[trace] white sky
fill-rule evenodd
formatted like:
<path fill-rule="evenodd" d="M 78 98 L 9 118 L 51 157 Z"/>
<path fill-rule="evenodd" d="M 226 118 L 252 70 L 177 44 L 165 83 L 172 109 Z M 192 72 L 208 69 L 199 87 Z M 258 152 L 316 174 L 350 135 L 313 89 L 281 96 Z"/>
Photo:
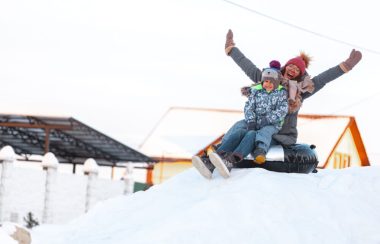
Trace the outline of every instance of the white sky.
<path fill-rule="evenodd" d="M 225 34 L 230 27 L 234 32 L 237 45 L 258 67 L 266 67 L 271 59 L 278 59 L 283 64 L 303 50 L 315 58 L 308 71 L 312 76 L 340 63 L 348 57 L 352 47 L 309 34 L 237 7 L 221 0 L 201 1 L 175 1 L 69 0 L 61 1 L 51 0 L 19 1 L 0 1 L 0 80 L 3 93 L 0 98 L 0 112 L 14 113 L 71 116 L 128 145 L 136 147 L 147 135 L 167 109 L 172 106 L 242 109 L 245 101 L 240 95 L 240 87 L 251 83 L 230 58 L 224 54 Z M 380 37 L 376 25 L 380 20 L 376 1 L 301 1 L 297 0 L 279 1 L 250 1 L 236 0 L 235 2 L 265 14 L 327 36 L 380 52 Z M 352 72 L 335 81 L 304 103 L 301 113 L 355 115 L 371 161 L 380 161 L 380 151 L 377 147 L 379 117 L 375 112 L 380 101 L 380 83 L 376 71 L 379 66 L 380 54 L 363 50 L 363 60 Z"/>
<path fill-rule="evenodd" d="M 271 172 L 263 169 L 233 169 L 230 179 L 225 180 L 215 171 L 211 181 L 201 177 L 195 169 L 190 169 L 144 192 L 139 192 L 129 196 L 118 197 L 98 203 L 87 213 L 65 225 L 43 225 L 35 228 L 31 231 L 33 244 L 60 244 L 64 243 L 79 244 L 85 243 L 98 244 L 136 243 L 143 244 L 153 243 L 162 244 L 200 244 L 207 243 L 211 244 L 284 243 L 300 244 L 307 243 L 379 243 L 380 214 L 378 210 L 380 203 L 380 171 L 378 165 L 368 167 L 356 167 L 340 170 L 321 170 L 316 174 L 292 174 Z"/>

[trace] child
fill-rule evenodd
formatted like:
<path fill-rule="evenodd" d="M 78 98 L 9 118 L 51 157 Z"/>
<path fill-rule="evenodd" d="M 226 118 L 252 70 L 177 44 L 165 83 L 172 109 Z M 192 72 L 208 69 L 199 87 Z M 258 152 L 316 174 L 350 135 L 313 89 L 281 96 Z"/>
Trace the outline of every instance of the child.
<path fill-rule="evenodd" d="M 293 113 L 298 112 L 302 104 L 302 94 L 306 92 L 312 94 L 314 91 L 314 84 L 310 77 L 306 72 L 306 68 L 308 68 L 309 63 L 312 59 L 308 55 L 301 51 L 300 55 L 291 59 L 281 68 L 281 72 L 283 76 L 283 79 L 280 84 L 288 91 L 288 101 L 289 109 L 288 113 Z M 243 96 L 249 97 L 251 90 L 251 86 L 241 88 L 241 92 Z"/>
<path fill-rule="evenodd" d="M 236 131 L 218 147 L 217 151 L 209 154 L 209 161 L 206 157 L 202 158 L 195 156 L 192 159 L 194 167 L 206 178 L 211 178 L 212 169 L 215 167 L 223 177 L 228 178 L 232 167 L 238 162 L 242 161 L 254 149 L 253 153 L 254 161 L 260 164 L 264 163 L 266 159 L 265 156 L 269 148 L 272 139 L 272 135 L 276 133 L 281 129 L 283 121 L 288 111 L 287 91 L 280 85 L 282 78 L 280 71 L 280 64 L 277 60 L 270 63 L 270 68 L 264 69 L 261 81 L 258 85 L 254 86 L 247 102 L 244 108 L 245 120 L 247 124 L 247 128 L 242 128 Z"/>

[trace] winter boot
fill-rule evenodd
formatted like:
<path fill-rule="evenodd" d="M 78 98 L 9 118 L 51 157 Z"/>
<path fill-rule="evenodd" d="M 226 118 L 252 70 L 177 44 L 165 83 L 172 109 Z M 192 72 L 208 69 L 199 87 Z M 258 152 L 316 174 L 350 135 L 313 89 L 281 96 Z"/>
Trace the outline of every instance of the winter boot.
<path fill-rule="evenodd" d="M 210 153 L 209 156 L 211 162 L 216 168 L 221 175 L 225 178 L 229 178 L 230 176 L 230 172 L 236 162 L 236 160 L 232 154 L 230 153 L 222 153 L 224 154 L 214 152 L 212 153 Z"/>
<path fill-rule="evenodd" d="M 200 174 L 207 179 L 211 179 L 212 178 L 212 174 L 215 168 L 215 166 L 210 162 L 209 158 L 205 155 L 200 157 L 196 155 L 192 157 L 192 162 L 193 166 L 197 169 Z"/>
<path fill-rule="evenodd" d="M 265 163 L 266 159 L 266 151 L 262 148 L 258 147 L 254 150 L 253 154 L 254 162 L 258 164 L 262 164 Z"/>

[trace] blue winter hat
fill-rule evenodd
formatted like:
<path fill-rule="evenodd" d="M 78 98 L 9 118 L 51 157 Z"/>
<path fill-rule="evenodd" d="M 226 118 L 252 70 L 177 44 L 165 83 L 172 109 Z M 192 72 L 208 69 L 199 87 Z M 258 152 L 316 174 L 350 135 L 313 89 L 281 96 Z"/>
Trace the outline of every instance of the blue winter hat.
<path fill-rule="evenodd" d="M 261 80 L 263 81 L 270 80 L 273 84 L 275 90 L 279 86 L 281 79 L 281 75 L 280 71 L 281 65 L 279 61 L 275 60 L 274 60 L 270 62 L 270 68 L 267 68 L 262 71 L 262 76 Z"/>

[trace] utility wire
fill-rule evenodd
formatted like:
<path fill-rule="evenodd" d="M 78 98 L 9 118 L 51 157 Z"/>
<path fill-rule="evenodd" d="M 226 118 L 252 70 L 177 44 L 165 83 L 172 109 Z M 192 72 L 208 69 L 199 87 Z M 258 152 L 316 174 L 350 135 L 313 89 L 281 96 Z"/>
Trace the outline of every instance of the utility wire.
<path fill-rule="evenodd" d="M 357 45 L 347 42 L 325 35 L 315 32 L 299 26 L 293 24 L 273 17 L 262 13 L 244 6 L 228 0 L 221 0 L 223 1 L 253 13 L 264 17 L 280 23 L 311 34 L 315 35 L 319 37 L 323 38 L 339 43 L 367 51 L 368 52 L 375 54 L 380 55 L 380 52 L 375 50 L 370 49 Z M 338 112 L 348 109 L 364 102 L 365 101 L 369 100 L 378 95 L 379 95 L 380 91 L 370 96 L 364 98 L 358 101 L 344 107 L 333 112 L 332 113 L 332 114 L 336 114 Z"/>
<path fill-rule="evenodd" d="M 352 47 L 358 48 L 377 55 L 380 55 L 380 51 L 374 50 L 367 48 L 351 43 L 340 40 L 326 35 L 315 32 L 299 26 L 293 24 L 273 17 L 262 13 L 252 9 L 236 3 L 228 0 L 221 0 L 235 6 L 241 8 L 250 12 L 264 17 L 280 23 L 294 28 L 314 35 L 328 40 L 346 45 Z"/>

